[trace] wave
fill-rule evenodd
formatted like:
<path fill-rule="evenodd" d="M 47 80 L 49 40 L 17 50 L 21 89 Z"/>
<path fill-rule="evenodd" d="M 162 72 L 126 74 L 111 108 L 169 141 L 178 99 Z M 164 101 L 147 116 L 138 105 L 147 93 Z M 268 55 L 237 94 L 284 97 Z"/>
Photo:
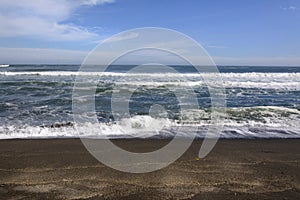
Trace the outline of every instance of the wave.
<path fill-rule="evenodd" d="M 213 81 L 216 74 L 208 73 L 196 74 L 198 73 L 166 73 L 162 74 L 138 73 L 133 73 L 125 74 L 127 73 L 104 72 L 88 72 L 52 71 L 41 72 L 0 72 L 0 75 L 5 76 L 39 76 L 43 77 L 52 76 L 57 77 L 70 76 L 74 77 L 78 75 L 85 76 L 99 76 L 104 83 L 111 83 L 119 85 L 129 86 L 133 85 L 144 86 L 182 86 L 195 87 L 205 85 L 207 84 L 203 80 L 211 80 Z M 300 86 L 300 73 L 256 73 L 219 73 L 223 81 L 224 87 L 258 88 L 271 89 L 299 90 Z M 92 81 L 96 79 L 89 79 Z"/>
<path fill-rule="evenodd" d="M 298 81 L 292 82 L 294 81 L 288 82 L 272 82 L 274 81 L 266 82 L 258 82 L 247 80 L 249 81 L 241 82 L 237 80 L 233 81 L 227 81 L 223 80 L 223 86 L 227 88 L 235 88 L 233 87 L 242 88 L 252 88 L 273 89 L 278 89 L 295 90 L 299 90 L 300 86 L 300 82 Z M 141 81 L 137 82 L 135 81 L 133 82 L 114 82 L 115 85 L 120 86 L 126 87 L 127 86 L 137 86 L 158 87 L 167 86 L 174 87 L 178 86 L 183 87 L 191 87 L 206 86 L 206 82 L 202 81 L 193 81 L 177 82 L 179 81 L 173 82 L 147 82 Z"/>
<path fill-rule="evenodd" d="M 158 135 L 156 132 L 144 132 L 137 134 L 129 134 L 118 127 L 114 125 L 110 125 L 104 124 L 100 125 L 101 130 L 98 129 L 98 125 L 86 124 L 81 126 L 87 128 L 86 132 L 79 133 L 74 127 L 66 127 L 54 128 L 34 126 L 14 127 L 0 127 L 0 139 L 36 139 L 41 138 L 45 139 L 50 138 L 93 138 L 102 139 L 133 138 L 156 138 L 161 139 L 174 137 L 176 135 L 185 138 L 189 137 L 195 133 L 195 126 L 181 126 L 179 129 L 178 126 L 171 126 L 167 129 L 161 130 Z M 287 128 L 277 127 L 276 128 L 272 127 L 231 126 L 225 125 L 223 130 L 221 133 L 220 138 L 300 138 L 299 127 L 291 127 Z M 203 126 L 197 128 L 196 138 L 202 138 L 206 137 L 207 127 Z M 90 134 L 96 131 L 101 132 L 101 134 Z M 207 137 L 214 138 L 214 136 L 208 135 Z"/>
<path fill-rule="evenodd" d="M 161 118 L 156 118 L 146 115 L 137 115 L 131 118 L 124 118 L 116 122 L 101 123 L 95 124 L 86 123 L 76 127 L 72 122 L 61 123 L 57 123 L 47 126 L 14 125 L 6 126 L 0 126 L 0 139 L 25 138 L 113 138 L 130 138 L 134 137 L 143 138 L 169 138 L 177 135 L 183 137 L 191 137 L 197 128 L 196 137 L 201 138 L 205 137 L 206 132 L 210 123 L 210 118 L 209 111 L 197 110 L 191 110 L 184 113 L 180 120 L 176 120 Z M 260 107 L 228 108 L 226 117 L 224 120 L 224 128 L 221 134 L 221 138 L 300 138 L 300 112 L 298 109 L 270 106 L 262 106 Z M 216 137 L 211 135 L 207 137 Z"/>
<path fill-rule="evenodd" d="M 150 73 L 133 73 L 111 72 L 92 72 L 70 71 L 21 71 L 16 72 L 6 71 L 0 71 L 0 75 L 7 76 L 33 75 L 40 76 L 78 76 L 76 75 L 83 76 L 97 76 L 120 77 L 160 77 L 164 78 L 169 77 L 196 77 L 215 76 L 216 73 L 160 73 L 162 72 L 154 73 L 156 72 Z M 280 73 L 276 73 L 250 72 L 245 73 L 219 73 L 222 77 L 245 78 L 247 79 L 251 77 L 260 80 L 264 79 L 266 77 L 286 78 L 287 77 L 300 77 L 300 73 L 295 72 L 291 73 L 285 73 L 287 72 Z"/>

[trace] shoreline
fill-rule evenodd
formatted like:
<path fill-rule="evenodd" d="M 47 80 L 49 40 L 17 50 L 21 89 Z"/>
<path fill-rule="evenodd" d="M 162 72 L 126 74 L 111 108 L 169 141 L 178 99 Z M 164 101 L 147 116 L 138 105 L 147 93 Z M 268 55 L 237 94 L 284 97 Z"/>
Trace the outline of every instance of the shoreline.
<path fill-rule="evenodd" d="M 39 137 L 27 138 L 5 138 L 1 139 L 0 137 L 0 141 L 22 140 L 26 141 L 26 140 L 30 141 L 31 140 L 35 141 L 36 140 L 76 140 L 87 139 L 106 140 L 110 140 L 114 141 L 123 140 L 130 140 L 134 141 L 135 140 L 137 141 L 142 140 L 140 141 L 148 140 L 152 141 L 161 140 L 170 140 L 174 137 L 167 137 L 157 138 L 159 137 L 151 138 L 107 138 L 109 139 L 103 138 L 93 138 L 85 137 L 87 138 L 79 137 L 57 137 L 53 136 L 55 137 L 43 137 L 37 138 Z M 217 140 L 219 141 L 226 140 L 239 140 L 243 141 L 247 140 L 251 141 L 256 140 L 299 140 L 300 142 L 300 137 L 289 137 L 285 138 L 279 137 L 251 137 L 253 138 L 247 137 L 235 137 L 231 138 L 227 137 L 221 137 Z M 197 138 L 198 137 L 194 138 L 194 141 L 203 141 L 204 138 L 203 137 Z M 179 137 L 179 139 L 189 139 L 186 137 Z M 214 138 L 207 138 L 210 139 L 216 139 Z"/>
<path fill-rule="evenodd" d="M 0 199 L 20 198 L 31 199 L 296 199 L 300 197 L 300 139 L 230 139 L 224 138 L 220 139 L 210 154 L 203 159 L 196 159 L 202 142 L 200 139 L 195 140 L 188 150 L 176 161 L 167 167 L 158 171 L 142 174 L 130 174 L 117 171 L 102 164 L 89 154 L 79 139 L 62 138 L 48 139 L 14 139 L 0 140 Z M 160 148 L 171 140 L 165 139 L 113 139 L 112 141 L 120 147 L 133 152 L 148 152 Z"/>

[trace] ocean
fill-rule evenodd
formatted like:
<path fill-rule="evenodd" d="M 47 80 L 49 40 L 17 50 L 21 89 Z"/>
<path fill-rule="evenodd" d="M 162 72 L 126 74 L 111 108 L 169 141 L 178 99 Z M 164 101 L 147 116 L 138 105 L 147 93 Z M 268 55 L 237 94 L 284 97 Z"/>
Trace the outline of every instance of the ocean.
<path fill-rule="evenodd" d="M 25 138 L 57 138 L 90 137 L 127 138 L 132 136 L 127 135 L 126 128 L 135 129 L 138 133 L 141 127 L 157 125 L 160 131 L 153 134 L 145 135 L 141 137 L 168 138 L 178 134 L 184 137 L 189 137 L 191 129 L 190 127 L 199 127 L 197 137 L 201 138 L 205 137 L 205 131 L 210 121 L 210 110 L 211 104 L 209 92 L 201 77 L 206 75 L 197 73 L 191 66 L 173 66 L 185 80 L 178 79 L 178 74 L 168 74 L 154 73 L 149 76 L 137 73 L 126 76 L 125 72 L 133 67 L 129 65 L 118 65 L 112 66 L 105 72 L 94 74 L 102 78 L 97 84 L 95 96 L 95 109 L 101 129 L 97 135 L 91 135 L 96 127 L 92 124 L 84 124 L 86 132 L 80 133 L 75 130 L 72 109 L 72 92 L 79 65 L 13 65 L 0 68 L 0 139 Z M 224 83 L 227 107 L 224 129 L 221 134 L 221 138 L 300 138 L 300 67 L 225 66 L 218 66 Z M 176 96 L 168 87 L 187 87 L 191 87 L 196 95 L 199 106 L 199 109 L 190 110 L 184 113 L 180 113 L 180 106 Z M 111 110 L 111 99 L 114 92 L 121 98 L 124 91 L 131 91 L 132 95 L 129 101 L 130 116 L 116 119 Z M 149 115 L 149 108 L 154 104 L 162 106 L 165 111 L 161 118 L 157 119 Z M 177 126 L 183 127 L 178 131 Z M 129 90 L 138 87 L 133 91 Z"/>

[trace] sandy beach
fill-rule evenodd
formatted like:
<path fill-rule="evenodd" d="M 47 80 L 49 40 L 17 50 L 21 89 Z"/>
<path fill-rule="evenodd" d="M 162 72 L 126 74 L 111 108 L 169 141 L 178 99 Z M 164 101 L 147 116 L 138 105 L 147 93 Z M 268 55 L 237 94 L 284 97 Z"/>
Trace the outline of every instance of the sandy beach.
<path fill-rule="evenodd" d="M 161 170 L 144 174 L 132 174 L 120 172 L 109 168 L 99 162 L 90 155 L 78 139 L 49 139 L 45 140 L 0 140 L 0 199 L 300 199 L 300 152 L 299 139 L 282 140 L 278 139 L 266 140 L 220 140 L 209 156 L 201 160 L 196 159 L 201 142 L 196 140 L 186 153 L 176 162 Z M 123 148 L 136 152 L 152 151 L 166 144 L 168 140 L 113 140 L 116 144 Z"/>

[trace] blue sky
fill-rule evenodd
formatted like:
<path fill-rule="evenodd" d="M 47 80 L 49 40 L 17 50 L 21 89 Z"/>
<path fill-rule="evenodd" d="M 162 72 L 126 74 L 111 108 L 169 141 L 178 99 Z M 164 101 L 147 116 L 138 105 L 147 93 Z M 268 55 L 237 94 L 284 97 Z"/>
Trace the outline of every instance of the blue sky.
<path fill-rule="evenodd" d="M 160 27 L 172 29 L 179 31 L 191 37 L 202 44 L 218 65 L 300 65 L 300 0 L 233 0 L 223 1 L 219 0 L 201 1 L 154 0 L 150 1 L 142 0 L 27 0 L 1 0 L 0 5 L 0 62 L 5 63 L 80 63 L 88 52 L 96 46 L 98 42 L 118 32 L 141 27 Z"/>

